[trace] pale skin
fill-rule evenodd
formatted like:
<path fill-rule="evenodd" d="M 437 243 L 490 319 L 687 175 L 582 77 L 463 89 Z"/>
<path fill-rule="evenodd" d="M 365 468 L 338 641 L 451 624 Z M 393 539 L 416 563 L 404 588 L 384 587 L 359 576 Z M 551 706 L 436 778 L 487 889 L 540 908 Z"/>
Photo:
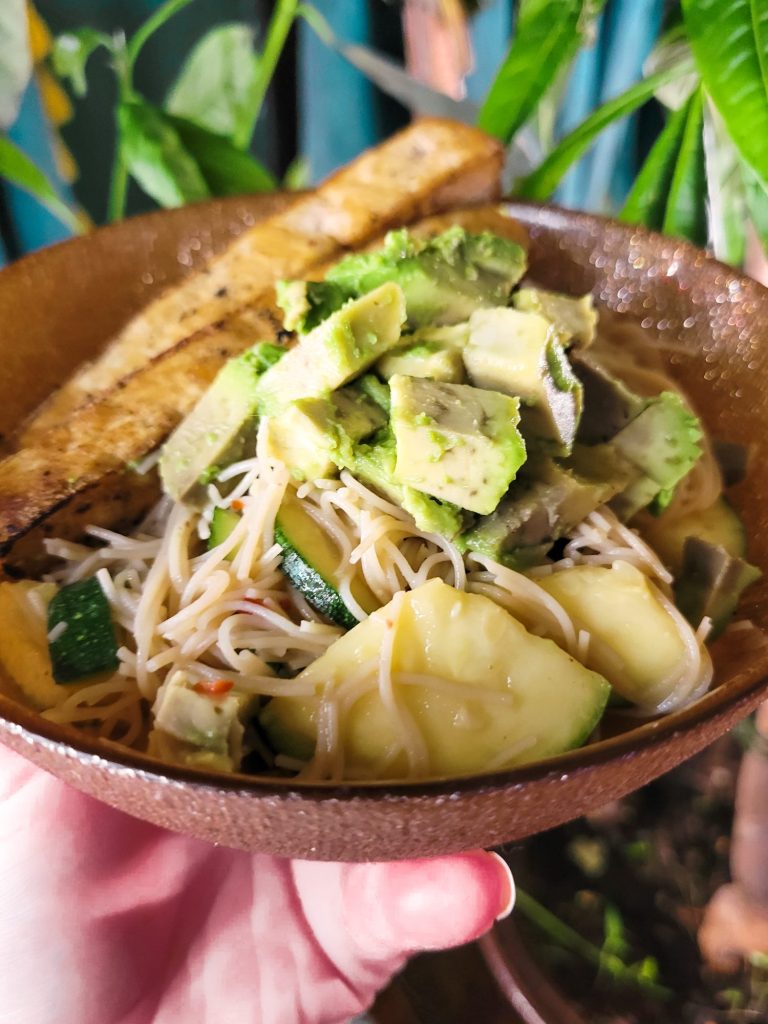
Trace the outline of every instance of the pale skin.
<path fill-rule="evenodd" d="M 336 1024 L 365 1008 L 413 951 L 456 946 L 480 936 L 514 899 L 511 876 L 499 858 L 481 851 L 456 856 L 390 864 L 349 865 L 288 861 L 213 847 L 135 820 L 69 788 L 16 755 L 0 748 L 0 985 L 3 1024 L 238 1024 Z"/>

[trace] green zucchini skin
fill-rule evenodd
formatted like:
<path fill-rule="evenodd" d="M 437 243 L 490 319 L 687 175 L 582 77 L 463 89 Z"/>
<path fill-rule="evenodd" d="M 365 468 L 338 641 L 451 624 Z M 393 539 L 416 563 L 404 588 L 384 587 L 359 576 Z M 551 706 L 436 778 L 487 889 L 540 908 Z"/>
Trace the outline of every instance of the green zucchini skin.
<path fill-rule="evenodd" d="M 346 606 L 337 590 L 311 564 L 307 557 L 295 546 L 296 542 L 288 536 L 278 520 L 275 525 L 275 540 L 283 550 L 281 569 L 293 585 L 314 609 L 334 623 L 346 629 L 351 629 L 359 622 Z"/>
<path fill-rule="evenodd" d="M 283 550 L 281 570 L 292 584 L 315 610 L 335 624 L 347 629 L 353 628 L 359 622 L 347 607 L 336 588 L 329 578 L 330 571 L 323 572 L 305 552 L 319 549 L 318 536 L 302 538 L 304 525 L 313 534 L 320 529 L 300 511 L 299 503 L 288 498 L 290 507 L 281 521 L 279 512 L 275 525 L 275 540 Z M 216 508 L 212 518 L 208 548 L 212 549 L 225 541 L 241 518 L 237 512 L 228 508 Z M 231 552 L 226 558 L 231 559 L 236 552 Z"/>
<path fill-rule="evenodd" d="M 57 683 L 73 682 L 100 672 L 116 669 L 118 665 L 117 642 L 110 607 L 99 581 L 94 577 L 63 586 L 51 601 L 48 610 L 48 628 L 49 634 L 58 624 L 67 623 L 67 628 L 58 638 L 48 644 L 54 678 Z"/>

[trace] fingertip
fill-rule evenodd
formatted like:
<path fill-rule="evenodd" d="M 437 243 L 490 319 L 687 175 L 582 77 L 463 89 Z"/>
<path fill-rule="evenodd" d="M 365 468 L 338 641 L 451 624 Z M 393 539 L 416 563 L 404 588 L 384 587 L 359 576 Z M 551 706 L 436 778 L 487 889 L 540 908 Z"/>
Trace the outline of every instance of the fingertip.
<path fill-rule="evenodd" d="M 355 933 L 366 936 L 366 945 L 378 950 L 380 956 L 385 950 L 407 953 L 448 948 L 472 941 L 488 930 L 496 920 L 507 915 L 514 904 L 514 885 L 508 866 L 500 857 L 479 850 L 452 856 L 379 865 L 356 865 L 347 878 L 347 911 L 356 923 Z"/>

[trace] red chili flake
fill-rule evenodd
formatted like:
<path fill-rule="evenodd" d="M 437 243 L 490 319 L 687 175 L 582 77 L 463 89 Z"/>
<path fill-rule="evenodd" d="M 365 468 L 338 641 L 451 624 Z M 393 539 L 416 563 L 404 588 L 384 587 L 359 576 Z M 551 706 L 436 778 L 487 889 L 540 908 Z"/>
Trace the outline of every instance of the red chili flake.
<path fill-rule="evenodd" d="M 239 512 L 244 509 L 244 504 L 242 500 L 238 499 L 235 499 L 230 503 L 230 507 L 234 510 Z"/>
<path fill-rule="evenodd" d="M 234 684 L 232 681 L 221 678 L 220 679 L 200 681 L 191 688 L 197 693 L 211 697 L 216 697 L 223 696 L 233 688 Z"/>

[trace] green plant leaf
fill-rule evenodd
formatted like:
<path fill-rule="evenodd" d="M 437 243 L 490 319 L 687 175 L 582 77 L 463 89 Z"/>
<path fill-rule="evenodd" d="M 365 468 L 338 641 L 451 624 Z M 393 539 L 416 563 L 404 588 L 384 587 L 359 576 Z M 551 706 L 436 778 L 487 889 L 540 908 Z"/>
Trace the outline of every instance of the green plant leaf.
<path fill-rule="evenodd" d="M 81 232 L 82 226 L 76 214 L 60 197 L 52 184 L 46 176 L 21 149 L 5 137 L 0 136 L 0 177 L 28 192 L 42 203 L 50 212 L 75 233 Z"/>
<path fill-rule="evenodd" d="M 651 98 L 660 86 L 689 70 L 686 65 L 680 65 L 654 74 L 637 83 L 618 96 L 602 105 L 566 136 L 535 170 L 519 182 L 513 190 L 516 195 L 537 200 L 544 200 L 550 196 L 574 162 L 578 160 L 595 140 L 601 131 L 610 124 L 627 116 Z"/>
<path fill-rule="evenodd" d="M 763 182 L 768 182 L 768 4 L 763 0 L 683 0 L 682 6 L 688 35 L 701 78 L 742 157 Z"/>
<path fill-rule="evenodd" d="M 741 158 L 712 102 L 705 100 L 704 119 L 704 146 L 707 180 L 709 232 L 710 243 L 717 258 L 736 266 L 742 266 L 746 253 L 746 225 L 748 220 L 746 188 Z"/>
<path fill-rule="evenodd" d="M 619 218 L 626 223 L 641 224 L 656 230 L 662 229 L 667 200 L 687 120 L 688 103 L 671 114 L 637 175 Z"/>
<path fill-rule="evenodd" d="M 163 207 L 174 207 L 206 198 L 210 195 L 208 186 L 195 159 L 185 147 L 176 129 L 167 116 L 147 103 L 135 99 L 119 104 L 117 117 L 120 136 L 120 152 L 128 171 L 146 193 Z"/>
<path fill-rule="evenodd" d="M 187 152 L 194 158 L 211 194 L 216 196 L 237 195 L 270 191 L 276 189 L 276 180 L 261 163 L 248 153 L 236 147 L 228 138 L 211 132 L 191 122 L 170 115 L 168 120 L 177 133 Z"/>
<path fill-rule="evenodd" d="M 687 106 L 686 121 L 678 156 L 670 187 L 662 229 L 665 234 L 686 239 L 698 245 L 706 245 L 708 236 L 706 206 L 707 188 L 703 136 L 703 92 L 699 88 L 691 98 Z"/>
<path fill-rule="evenodd" d="M 25 0 L 0 0 L 0 129 L 8 128 L 13 124 L 18 113 L 19 103 L 32 71 L 32 62 L 29 44 L 28 19 Z"/>
<path fill-rule="evenodd" d="M 290 191 L 299 191 L 308 188 L 311 180 L 311 169 L 309 161 L 305 155 L 298 154 L 291 162 L 285 172 L 282 182 L 282 187 Z"/>
<path fill-rule="evenodd" d="M 164 106 L 167 112 L 195 123 L 219 136 L 242 139 L 245 132 L 247 142 L 252 119 L 251 98 L 258 73 L 253 30 L 248 24 L 235 23 L 216 27 L 204 36 L 190 54 L 169 93 Z"/>
<path fill-rule="evenodd" d="M 761 183 L 750 169 L 745 167 L 743 171 L 747 207 L 750 219 L 760 240 L 765 252 L 768 253 L 768 189 Z"/>
<path fill-rule="evenodd" d="M 56 38 L 51 55 L 53 69 L 60 78 L 68 80 L 75 95 L 82 97 L 87 94 L 87 82 L 85 72 L 88 59 L 95 50 L 102 46 L 112 52 L 112 39 L 106 34 L 89 27 L 85 27 L 78 30 L 62 34 Z"/>
<path fill-rule="evenodd" d="M 593 3 L 583 0 L 521 0 L 515 33 L 508 53 L 490 88 L 479 114 L 478 126 L 506 143 L 527 120 L 560 71 L 575 55 L 582 42 L 582 28 L 590 15 L 598 12 L 606 0 Z"/>

